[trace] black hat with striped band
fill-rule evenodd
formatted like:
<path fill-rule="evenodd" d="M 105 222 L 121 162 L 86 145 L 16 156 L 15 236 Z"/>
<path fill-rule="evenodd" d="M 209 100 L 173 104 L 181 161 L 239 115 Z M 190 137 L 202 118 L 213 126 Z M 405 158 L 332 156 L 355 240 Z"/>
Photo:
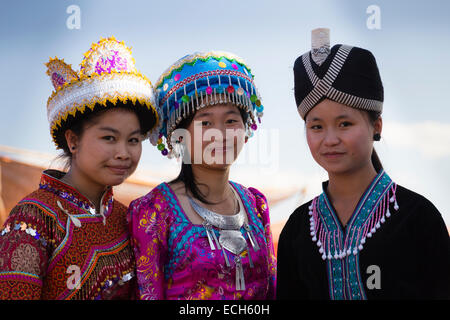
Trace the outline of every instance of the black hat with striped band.
<path fill-rule="evenodd" d="M 381 114 L 383 105 L 384 96 L 382 83 L 375 58 L 371 52 L 361 48 L 338 44 L 327 50 L 330 53 L 324 58 L 322 53 L 322 61 L 317 61 L 314 56 L 316 51 L 312 50 L 297 58 L 294 65 L 295 96 L 298 112 L 304 120 L 306 115 L 313 107 L 326 98 L 351 107 L 368 111 L 375 111 Z"/>

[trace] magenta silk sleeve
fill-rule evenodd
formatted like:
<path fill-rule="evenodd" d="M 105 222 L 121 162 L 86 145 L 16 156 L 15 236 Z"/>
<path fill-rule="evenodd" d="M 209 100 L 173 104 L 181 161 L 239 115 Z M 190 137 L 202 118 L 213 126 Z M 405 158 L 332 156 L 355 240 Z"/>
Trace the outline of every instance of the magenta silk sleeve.
<path fill-rule="evenodd" d="M 273 240 L 270 223 L 269 206 L 266 197 L 258 190 L 254 188 L 250 187 L 249 190 L 255 197 L 257 210 L 258 210 L 258 216 L 261 220 L 263 224 L 264 229 L 264 233 L 267 243 L 267 254 L 269 270 L 270 274 L 268 296 L 267 294 L 267 299 L 275 299 L 276 287 L 276 270 L 277 262 L 275 254 Z"/>
<path fill-rule="evenodd" d="M 136 200 L 131 203 L 128 210 L 128 215 L 131 240 L 135 256 L 136 264 L 136 272 L 138 283 L 138 296 L 143 300 L 160 300 L 165 298 L 164 264 L 168 255 L 167 238 L 168 228 L 165 209 L 167 208 L 161 200 L 157 192 L 153 192 L 148 197 L 144 197 Z"/>

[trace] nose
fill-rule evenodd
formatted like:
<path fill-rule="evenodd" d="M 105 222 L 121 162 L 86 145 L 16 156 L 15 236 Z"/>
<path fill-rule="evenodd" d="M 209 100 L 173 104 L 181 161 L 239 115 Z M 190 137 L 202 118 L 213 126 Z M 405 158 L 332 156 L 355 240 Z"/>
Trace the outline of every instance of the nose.
<path fill-rule="evenodd" d="M 218 124 L 213 127 L 207 129 L 203 131 L 203 141 L 209 142 L 213 142 L 216 144 L 220 144 L 225 142 L 226 136 L 226 129 L 224 125 Z"/>
<path fill-rule="evenodd" d="M 115 159 L 120 160 L 128 160 L 130 157 L 130 153 L 126 144 L 124 143 L 118 143 L 116 146 L 115 155 Z"/>
<path fill-rule="evenodd" d="M 245 135 L 245 130 L 238 128 L 240 129 L 227 129 L 225 135 L 227 144 L 232 144 L 241 142 L 244 143 Z"/>
<path fill-rule="evenodd" d="M 340 139 L 336 131 L 331 129 L 329 131 L 328 129 L 325 133 L 324 141 L 323 142 L 325 146 L 334 146 L 340 143 Z"/>

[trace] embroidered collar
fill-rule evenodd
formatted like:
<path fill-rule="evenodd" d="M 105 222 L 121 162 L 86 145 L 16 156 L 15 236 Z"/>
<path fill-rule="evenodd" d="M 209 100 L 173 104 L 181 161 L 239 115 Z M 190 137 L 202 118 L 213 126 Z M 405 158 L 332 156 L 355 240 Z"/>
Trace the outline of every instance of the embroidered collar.
<path fill-rule="evenodd" d="M 365 295 L 361 281 L 359 269 L 359 253 L 362 249 L 367 239 L 371 237 L 392 214 L 389 207 L 392 203 L 395 211 L 399 209 L 395 195 L 397 185 L 393 182 L 387 174 L 382 170 L 374 179 L 361 197 L 345 229 L 343 229 L 336 213 L 325 191 L 327 184 L 323 183 L 324 192 L 313 200 L 309 207 L 310 223 L 310 235 L 318 247 L 323 260 L 327 260 L 328 274 L 330 289 L 330 297 L 338 299 L 364 299 Z"/>
<path fill-rule="evenodd" d="M 107 215 L 112 208 L 113 198 L 113 191 L 111 186 L 104 193 L 102 197 L 101 204 L 100 213 L 96 213 L 95 207 L 89 199 L 73 187 L 60 180 L 66 173 L 56 170 L 45 170 L 41 177 L 39 188 L 48 191 L 65 200 L 73 204 L 82 210 L 92 215 Z"/>
<path fill-rule="evenodd" d="M 229 181 L 238 200 L 242 212 L 246 214 L 249 221 L 242 224 L 238 230 L 226 230 L 218 228 L 212 228 L 213 225 L 206 220 L 202 225 L 190 224 L 193 230 L 187 231 L 183 231 L 184 237 L 177 243 L 184 244 L 185 251 L 192 242 L 185 238 L 196 232 L 198 237 L 206 235 L 211 251 L 220 250 L 223 257 L 225 265 L 230 268 L 234 260 L 236 290 L 241 291 L 246 290 L 242 257 L 247 256 L 250 268 L 254 268 L 253 262 L 247 241 L 243 234 L 246 234 L 249 241 L 254 252 L 261 250 L 256 235 L 263 234 L 258 227 L 262 228 L 262 224 L 258 222 L 256 206 L 249 197 L 245 188 L 239 184 Z M 162 183 L 159 188 L 162 192 L 164 197 L 168 199 L 170 204 L 179 215 L 184 222 L 189 222 L 189 221 L 175 193 L 168 183 Z M 166 266 L 165 276 L 167 280 L 175 269 L 179 259 L 178 255 L 180 251 L 178 252 L 179 244 L 175 250 L 176 254 L 173 254 Z M 169 247 L 172 247 L 176 232 L 171 232 L 169 239 Z M 233 255 L 231 260 L 226 251 L 228 251 Z M 244 250 L 248 253 L 243 255 Z M 196 212 L 201 216 L 203 214 Z"/>

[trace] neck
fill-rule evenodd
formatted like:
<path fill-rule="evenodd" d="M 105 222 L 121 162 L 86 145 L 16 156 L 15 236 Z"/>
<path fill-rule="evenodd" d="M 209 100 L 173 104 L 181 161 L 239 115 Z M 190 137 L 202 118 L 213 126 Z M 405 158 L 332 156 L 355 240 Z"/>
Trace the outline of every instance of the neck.
<path fill-rule="evenodd" d="M 69 171 L 65 174 L 61 180 L 62 181 L 70 185 L 83 195 L 90 200 L 95 207 L 96 210 L 99 210 L 100 206 L 101 198 L 106 190 L 107 186 L 100 185 L 94 182 L 87 178 L 82 174 L 75 167 L 71 167 Z"/>
<path fill-rule="evenodd" d="M 198 188 L 208 201 L 215 202 L 221 201 L 228 197 L 230 193 L 230 187 L 228 182 L 229 178 L 229 168 L 223 169 L 215 169 L 202 166 L 192 165 L 192 169 Z"/>
<path fill-rule="evenodd" d="M 358 199 L 368 186 L 373 180 L 377 174 L 372 164 L 370 164 L 354 172 L 349 173 L 337 174 L 329 174 L 329 178 L 328 191 L 330 198 L 334 201 L 350 200 L 354 199 Z"/>

